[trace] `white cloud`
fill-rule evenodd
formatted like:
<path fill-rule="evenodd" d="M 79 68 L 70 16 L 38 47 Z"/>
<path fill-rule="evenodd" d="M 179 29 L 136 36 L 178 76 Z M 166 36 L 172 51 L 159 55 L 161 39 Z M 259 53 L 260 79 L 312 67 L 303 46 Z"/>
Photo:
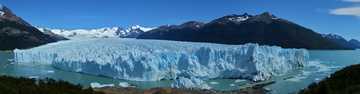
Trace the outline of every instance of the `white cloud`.
<path fill-rule="evenodd" d="M 332 14 L 339 15 L 347 15 L 356 16 L 360 18 L 360 6 L 356 7 L 341 8 L 332 10 L 330 10 L 331 15 Z M 352 0 L 353 1 L 360 1 L 358 0 Z M 350 0 L 348 0 L 348 1 L 352 1 Z"/>
<path fill-rule="evenodd" d="M 360 18 L 360 6 L 357 6 L 353 7 L 349 7 L 341 8 L 330 10 L 330 13 L 336 15 L 345 15 L 356 16 Z M 339 1 L 348 2 L 360 2 L 360 0 L 341 0 Z"/>
<path fill-rule="evenodd" d="M 351 2 L 360 2 L 360 0 L 342 0 L 340 1 Z"/>

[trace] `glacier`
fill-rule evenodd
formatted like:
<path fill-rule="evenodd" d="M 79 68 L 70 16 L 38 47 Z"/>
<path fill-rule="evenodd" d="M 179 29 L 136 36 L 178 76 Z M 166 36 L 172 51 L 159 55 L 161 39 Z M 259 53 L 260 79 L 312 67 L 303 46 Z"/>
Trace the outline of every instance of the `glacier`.
<path fill-rule="evenodd" d="M 108 77 L 116 79 L 122 79 L 134 81 L 156 81 L 170 79 L 176 79 L 180 77 L 194 77 L 205 80 L 209 79 L 224 78 L 249 79 L 255 81 L 261 81 L 269 79 L 272 76 L 277 75 L 292 69 L 304 67 L 308 65 L 309 59 L 309 52 L 305 49 L 285 49 L 275 46 L 259 46 L 258 44 L 230 45 L 207 43 L 182 42 L 178 41 L 154 40 L 128 39 L 112 38 L 98 39 L 92 39 L 60 41 L 55 43 L 51 43 L 46 45 L 24 50 L 14 49 L 14 58 L 15 62 L 24 63 L 32 63 L 51 64 L 53 67 L 64 70 L 89 74 Z"/>
<path fill-rule="evenodd" d="M 204 89 L 208 90 L 212 88 L 213 87 L 208 86 L 208 84 L 202 80 L 197 78 L 192 77 L 188 78 L 183 77 L 179 77 L 179 79 L 175 80 L 171 85 L 170 83 L 170 87 L 175 88 L 190 89 L 199 89 L 204 90 Z"/>

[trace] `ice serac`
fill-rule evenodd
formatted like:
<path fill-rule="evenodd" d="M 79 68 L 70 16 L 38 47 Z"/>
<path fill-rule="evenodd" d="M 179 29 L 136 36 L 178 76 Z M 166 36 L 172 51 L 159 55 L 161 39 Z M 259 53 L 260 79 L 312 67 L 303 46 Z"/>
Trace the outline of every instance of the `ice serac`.
<path fill-rule="evenodd" d="M 190 89 L 202 89 L 200 90 L 206 89 L 208 90 L 212 88 L 213 87 L 208 86 L 208 84 L 202 80 L 197 78 L 191 77 L 190 78 L 180 77 L 179 79 L 174 81 L 170 86 L 170 87 L 175 88 Z"/>
<path fill-rule="evenodd" d="M 285 49 L 274 46 L 259 46 L 258 44 L 230 45 L 207 43 L 181 42 L 177 41 L 151 40 L 124 39 L 111 38 L 107 39 L 98 39 L 76 40 L 62 41 L 26 50 L 14 50 L 15 56 L 14 60 L 17 62 L 35 62 L 47 64 L 52 64 L 52 66 L 63 70 L 78 72 L 95 75 L 104 76 L 117 79 L 123 79 L 137 81 L 157 81 L 165 79 L 175 79 L 179 77 L 194 77 L 202 79 L 229 78 L 243 78 L 258 81 L 265 80 L 274 75 L 280 74 L 291 69 L 303 67 L 308 65 L 309 55 L 307 50 L 303 49 Z"/>

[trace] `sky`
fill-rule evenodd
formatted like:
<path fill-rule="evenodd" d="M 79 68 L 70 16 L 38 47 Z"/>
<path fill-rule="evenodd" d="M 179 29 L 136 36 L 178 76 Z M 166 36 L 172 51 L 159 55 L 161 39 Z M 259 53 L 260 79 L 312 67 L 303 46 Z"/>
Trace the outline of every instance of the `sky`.
<path fill-rule="evenodd" d="M 117 27 L 128 28 L 134 25 L 139 25 L 143 27 L 158 27 L 162 25 L 179 25 L 188 21 L 196 21 L 208 23 L 213 20 L 227 15 L 236 14 L 242 14 L 247 13 L 251 15 L 258 15 L 264 12 L 268 12 L 280 18 L 286 19 L 307 28 L 313 30 L 318 33 L 327 34 L 332 33 L 343 36 L 346 40 L 353 39 L 360 40 L 360 0 L 1 0 L 0 2 L 1 6 L 5 6 L 11 9 L 13 13 L 20 17 L 29 23 L 35 26 L 39 26 L 54 29 L 64 29 L 68 30 L 79 29 L 96 29 L 106 27 Z"/>

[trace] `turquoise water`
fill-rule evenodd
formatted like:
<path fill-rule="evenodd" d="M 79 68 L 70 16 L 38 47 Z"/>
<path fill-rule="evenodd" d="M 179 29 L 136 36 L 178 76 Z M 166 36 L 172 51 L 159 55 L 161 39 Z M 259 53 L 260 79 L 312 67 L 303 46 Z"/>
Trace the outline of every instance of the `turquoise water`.
<path fill-rule="evenodd" d="M 207 83 L 216 90 L 225 91 L 239 89 L 254 85 L 272 81 L 276 81 L 276 83 L 265 87 L 273 91 L 269 93 L 278 94 L 282 94 L 293 93 L 301 89 L 306 87 L 313 82 L 317 82 L 324 78 L 328 76 L 332 73 L 346 66 L 360 63 L 360 50 L 311 50 L 310 53 L 311 62 L 309 67 L 298 69 L 291 70 L 280 75 L 272 77 L 268 80 L 263 82 L 253 83 L 253 84 L 249 81 L 240 81 L 236 82 L 237 79 L 220 79 L 206 80 Z M 85 86 L 89 86 L 93 82 L 97 82 L 101 84 L 114 84 L 115 86 L 119 86 L 119 82 L 127 82 L 131 84 L 137 85 L 137 88 L 149 89 L 155 87 L 169 87 L 173 81 L 169 80 L 150 82 L 141 82 L 120 80 L 78 73 L 59 70 L 54 68 L 50 65 L 42 65 L 34 63 L 26 64 L 19 63 L 13 62 L 13 63 L 6 61 L 13 58 L 13 52 L 0 52 L 0 75 L 6 75 L 18 77 L 21 76 L 26 77 L 41 78 L 50 77 L 56 79 L 62 79 L 70 82 L 75 84 L 80 83 Z"/>

